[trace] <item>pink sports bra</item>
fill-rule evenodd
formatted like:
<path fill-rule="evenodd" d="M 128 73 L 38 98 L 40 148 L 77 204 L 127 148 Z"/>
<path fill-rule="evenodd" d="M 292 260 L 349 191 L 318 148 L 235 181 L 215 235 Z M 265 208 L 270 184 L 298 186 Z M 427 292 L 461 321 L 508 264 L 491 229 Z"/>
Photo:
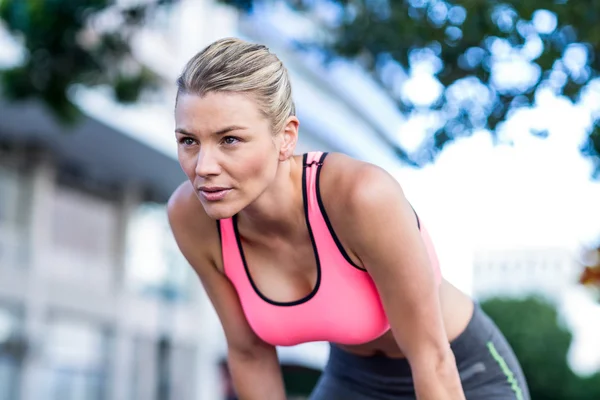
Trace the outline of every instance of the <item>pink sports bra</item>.
<path fill-rule="evenodd" d="M 362 268 L 353 263 L 341 245 L 327 217 L 319 191 L 319 177 L 322 165 L 327 153 L 311 152 L 303 156 L 303 197 L 306 222 L 316 259 L 317 277 L 314 289 L 306 297 L 290 302 L 279 302 L 270 300 L 259 291 L 253 281 L 246 263 L 236 223 L 236 217 L 220 220 L 219 225 L 225 274 L 235 287 L 248 323 L 257 335 L 266 342 L 278 346 L 289 346 L 312 341 L 325 341 L 348 345 L 355 345 L 369 342 L 383 335 L 390 327 L 376 288 L 369 274 Z M 418 223 L 428 249 L 439 282 L 441 278 L 438 262 L 430 240 L 423 226 Z"/>

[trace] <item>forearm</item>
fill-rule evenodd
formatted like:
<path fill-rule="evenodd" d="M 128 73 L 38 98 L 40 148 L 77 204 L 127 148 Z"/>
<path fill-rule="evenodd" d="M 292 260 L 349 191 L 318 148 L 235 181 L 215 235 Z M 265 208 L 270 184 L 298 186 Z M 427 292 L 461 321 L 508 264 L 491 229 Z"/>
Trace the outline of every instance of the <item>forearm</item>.
<path fill-rule="evenodd" d="M 236 393 L 240 400 L 285 400 L 286 397 L 281 370 L 275 351 L 259 356 L 254 356 L 240 355 L 230 351 L 228 354 L 228 366 Z"/>
<path fill-rule="evenodd" d="M 417 400 L 464 400 L 465 397 L 453 353 L 449 349 L 449 354 L 445 355 L 438 363 L 423 363 L 412 366 L 413 374 L 413 379 Z"/>

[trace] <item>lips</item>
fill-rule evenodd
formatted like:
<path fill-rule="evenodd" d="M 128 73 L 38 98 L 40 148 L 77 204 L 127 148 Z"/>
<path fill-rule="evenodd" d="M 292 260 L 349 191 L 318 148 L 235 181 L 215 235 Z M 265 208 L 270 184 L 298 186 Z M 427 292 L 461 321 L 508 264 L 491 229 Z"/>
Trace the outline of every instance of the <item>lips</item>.
<path fill-rule="evenodd" d="M 200 187 L 199 190 L 200 195 L 204 197 L 208 201 L 218 201 L 224 199 L 225 197 L 231 190 L 230 188 L 218 187 Z"/>

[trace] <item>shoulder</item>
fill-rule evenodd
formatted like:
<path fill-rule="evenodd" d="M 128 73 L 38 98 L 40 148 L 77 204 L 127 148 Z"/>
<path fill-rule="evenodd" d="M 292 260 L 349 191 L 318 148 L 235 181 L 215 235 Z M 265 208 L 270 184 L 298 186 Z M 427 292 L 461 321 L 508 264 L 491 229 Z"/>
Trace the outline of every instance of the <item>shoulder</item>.
<path fill-rule="evenodd" d="M 181 217 L 185 214 L 188 209 L 194 206 L 192 199 L 195 195 L 192 186 L 190 182 L 186 180 L 179 185 L 173 192 L 169 198 L 167 205 L 167 210 L 169 217 L 169 219 L 178 222 Z"/>
<path fill-rule="evenodd" d="M 390 173 L 378 166 L 336 153 L 327 156 L 323 164 L 319 190 L 324 209 L 331 226 L 348 253 L 355 256 L 353 260 L 365 265 L 360 255 L 371 251 L 385 238 L 396 238 L 408 232 L 412 235 L 418 233 L 418 222 L 400 184 Z"/>
<path fill-rule="evenodd" d="M 195 261 L 201 256 L 204 258 L 208 257 L 213 258 L 216 249 L 220 246 L 219 242 L 218 233 L 217 222 L 211 218 L 206 214 L 189 181 L 181 183 L 169 198 L 167 205 L 167 213 L 170 226 L 176 241 L 181 251 L 195 269 L 198 263 Z"/>
<path fill-rule="evenodd" d="M 404 193 L 400 184 L 389 172 L 379 166 L 338 153 L 330 153 L 325 159 L 320 179 L 321 193 L 325 201 L 330 204 L 329 208 L 344 209 L 346 213 L 351 213 L 369 211 L 375 211 L 379 208 L 392 203 L 396 203 L 404 199 Z"/>
<path fill-rule="evenodd" d="M 196 228 L 200 227 L 206 223 L 208 218 L 204 212 L 202 206 L 196 196 L 190 182 L 186 180 L 176 188 L 170 197 L 167 204 L 167 211 L 168 217 L 173 229 L 179 230 L 186 229 Z M 199 218 L 190 218 L 191 213 Z"/>

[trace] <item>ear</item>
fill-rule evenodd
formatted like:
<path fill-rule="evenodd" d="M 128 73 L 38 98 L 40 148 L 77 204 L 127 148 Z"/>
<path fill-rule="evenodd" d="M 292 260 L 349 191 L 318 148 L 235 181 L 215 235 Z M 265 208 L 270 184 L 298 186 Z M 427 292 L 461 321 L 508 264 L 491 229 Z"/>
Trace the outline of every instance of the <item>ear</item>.
<path fill-rule="evenodd" d="M 288 117 L 288 119 L 281 133 L 281 146 L 279 152 L 279 160 L 284 161 L 292 157 L 297 143 L 298 137 L 299 120 L 294 116 Z"/>

